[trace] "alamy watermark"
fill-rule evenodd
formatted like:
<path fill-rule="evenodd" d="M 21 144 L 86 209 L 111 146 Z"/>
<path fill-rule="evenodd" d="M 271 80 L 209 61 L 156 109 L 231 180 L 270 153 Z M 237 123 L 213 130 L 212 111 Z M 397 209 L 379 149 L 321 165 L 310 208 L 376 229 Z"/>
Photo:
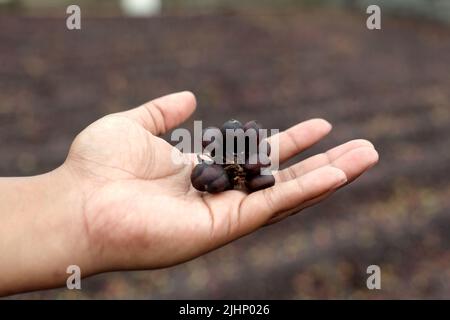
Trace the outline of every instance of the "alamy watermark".
<path fill-rule="evenodd" d="M 377 265 L 370 265 L 369 267 L 368 265 L 366 272 L 370 275 L 367 279 L 366 281 L 366 285 L 369 290 L 373 290 L 375 289 L 380 290 L 381 288 L 381 268 Z"/>
<path fill-rule="evenodd" d="M 66 14 L 70 15 L 66 18 L 66 26 L 68 30 L 81 30 L 81 8 L 77 5 L 69 5 L 66 10 Z"/>
<path fill-rule="evenodd" d="M 372 30 L 380 30 L 381 28 L 381 10 L 379 6 L 377 5 L 371 5 L 367 7 L 366 12 L 366 13 L 371 15 L 367 18 L 366 23 L 367 29 Z"/>
<path fill-rule="evenodd" d="M 73 289 L 81 290 L 81 270 L 79 266 L 75 265 L 69 265 L 66 270 L 66 273 L 70 274 L 66 281 L 66 285 L 69 290 L 75 290 Z"/>

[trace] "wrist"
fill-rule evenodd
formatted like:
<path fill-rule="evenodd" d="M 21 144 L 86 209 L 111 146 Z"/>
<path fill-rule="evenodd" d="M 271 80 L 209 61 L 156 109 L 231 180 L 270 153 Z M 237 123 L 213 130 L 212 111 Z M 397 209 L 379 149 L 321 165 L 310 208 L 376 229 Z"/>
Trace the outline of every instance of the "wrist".
<path fill-rule="evenodd" d="M 81 269 L 82 275 L 87 275 L 93 272 L 90 245 L 83 219 L 83 205 L 84 201 L 81 187 L 73 177 L 70 171 L 64 165 L 59 168 L 46 174 L 32 177 L 20 178 L 8 178 L 0 180 L 0 191 L 5 196 L 0 205 L 0 232 L 1 236 L 0 253 L 2 257 L 0 264 L 0 294 L 8 294 L 22 291 L 47 288 L 64 285 L 68 276 L 66 272 L 68 265 L 78 265 Z"/>

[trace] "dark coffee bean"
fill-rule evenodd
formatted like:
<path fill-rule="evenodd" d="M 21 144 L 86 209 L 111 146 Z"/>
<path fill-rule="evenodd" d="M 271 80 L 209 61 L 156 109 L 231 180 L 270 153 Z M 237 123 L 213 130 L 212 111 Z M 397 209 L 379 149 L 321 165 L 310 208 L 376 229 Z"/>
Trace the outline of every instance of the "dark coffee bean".
<path fill-rule="evenodd" d="M 253 129 L 257 131 L 258 131 L 263 128 L 262 127 L 260 123 L 255 120 L 252 120 L 248 122 L 243 126 L 245 131 L 249 129 Z"/>
<path fill-rule="evenodd" d="M 226 172 L 224 170 L 224 174 L 219 177 L 213 181 L 206 185 L 206 191 L 213 194 L 216 193 L 221 192 L 232 189 L 233 187 L 232 183 L 229 178 Z"/>
<path fill-rule="evenodd" d="M 232 185 L 230 180 L 226 172 L 222 166 L 217 164 L 210 164 L 203 162 L 196 165 L 193 170 L 191 174 L 191 182 L 194 188 L 200 191 L 207 191 L 211 193 L 221 192 L 228 189 Z"/>
<path fill-rule="evenodd" d="M 208 166 L 208 164 L 204 162 L 197 164 L 194 168 L 191 174 L 191 182 L 194 188 L 200 191 L 204 191 L 206 190 L 206 186 L 208 182 L 206 178 L 202 175 L 204 171 Z"/>
<path fill-rule="evenodd" d="M 227 121 L 222 125 L 221 129 L 224 139 L 224 152 L 225 158 L 232 158 L 237 155 L 245 153 L 245 140 L 243 126 L 238 120 L 232 119 Z M 242 138 L 242 146 L 237 142 Z"/>
<path fill-rule="evenodd" d="M 243 166 L 245 171 L 250 175 L 255 175 L 260 173 L 261 168 L 264 168 L 270 166 L 270 163 L 266 164 L 262 164 L 261 162 L 259 154 L 253 154 L 248 157 L 248 158 L 246 162 Z"/>
<path fill-rule="evenodd" d="M 257 175 L 251 178 L 246 181 L 246 185 L 249 190 L 253 192 L 271 187 L 275 184 L 275 180 L 274 176 L 270 174 L 271 175 Z"/>
<path fill-rule="evenodd" d="M 243 127 L 242 123 L 237 120 L 233 119 L 230 119 L 223 124 L 221 128 L 221 131 L 224 137 L 226 137 L 227 130 L 233 130 L 242 129 L 243 131 Z"/>

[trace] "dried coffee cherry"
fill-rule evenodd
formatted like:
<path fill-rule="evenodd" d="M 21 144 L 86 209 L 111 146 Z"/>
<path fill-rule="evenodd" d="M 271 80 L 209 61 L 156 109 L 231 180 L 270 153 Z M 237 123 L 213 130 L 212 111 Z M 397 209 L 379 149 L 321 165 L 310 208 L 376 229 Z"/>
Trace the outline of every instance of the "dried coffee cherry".
<path fill-rule="evenodd" d="M 224 191 L 232 188 L 232 184 L 230 180 L 228 175 L 222 166 L 217 164 L 210 164 L 206 162 L 201 162 L 195 166 L 192 172 L 191 177 L 191 182 L 195 189 L 202 191 L 206 191 L 210 193 L 215 193 Z"/>
<path fill-rule="evenodd" d="M 272 187 L 275 183 L 275 179 L 273 175 L 269 174 L 270 175 L 256 175 L 252 177 L 247 178 L 246 185 L 246 186 L 249 190 L 253 192 L 267 188 Z"/>

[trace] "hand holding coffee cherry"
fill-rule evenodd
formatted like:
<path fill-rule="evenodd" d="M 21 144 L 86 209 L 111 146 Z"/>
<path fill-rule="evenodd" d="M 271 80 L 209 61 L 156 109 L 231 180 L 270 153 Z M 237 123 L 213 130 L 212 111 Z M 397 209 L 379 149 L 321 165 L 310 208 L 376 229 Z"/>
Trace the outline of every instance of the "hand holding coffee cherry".
<path fill-rule="evenodd" d="M 159 136 L 179 125 L 188 118 L 195 109 L 196 101 L 192 93 L 184 92 L 162 97 L 131 110 L 106 116 L 91 125 L 76 137 L 65 164 L 53 174 L 66 182 L 50 184 L 62 189 L 73 201 L 57 214 L 40 215 L 41 221 L 50 221 L 55 226 L 61 226 L 65 240 L 57 242 L 68 244 L 67 255 L 52 260 L 56 270 L 63 270 L 61 278 L 55 276 L 51 283 L 64 284 L 66 279 L 65 269 L 68 264 L 77 263 L 85 275 L 111 270 L 159 268 L 176 264 L 193 258 L 317 203 L 356 178 L 377 162 L 378 156 L 372 144 L 365 140 L 353 140 L 275 172 L 268 176 L 260 175 L 259 162 L 245 163 L 256 154 L 249 152 L 246 145 L 221 152 L 230 165 L 205 162 L 198 164 L 197 154 L 180 154 L 186 161 L 182 163 L 172 163 L 172 154 L 179 151 Z M 267 139 L 268 144 L 278 139 L 280 164 L 300 153 L 320 140 L 331 131 L 331 125 L 323 119 L 313 119 L 298 124 Z M 223 127 L 260 129 L 259 123 L 249 122 L 242 126 L 239 122 L 230 121 Z M 245 155 L 243 164 L 233 167 L 234 157 Z M 45 264 L 42 269 L 49 268 L 50 264 Z"/>
<path fill-rule="evenodd" d="M 210 126 L 203 131 L 203 137 L 213 136 L 214 134 L 208 135 L 209 131 L 221 132 L 213 139 L 202 138 L 202 146 L 207 149 L 210 143 L 217 142 L 216 147 L 209 155 L 210 157 L 208 161 L 198 157 L 200 163 L 194 167 L 191 176 L 191 180 L 193 187 L 200 191 L 206 191 L 210 193 L 216 193 L 234 189 L 246 189 L 251 192 L 271 187 L 275 184 L 275 178 L 271 173 L 261 174 L 261 170 L 270 166 L 270 154 L 271 150 L 270 145 L 267 141 L 262 141 L 261 136 L 261 131 L 262 127 L 257 122 L 253 120 L 243 125 L 237 120 L 231 119 L 223 124 L 220 130 Z M 269 161 L 265 163 L 261 159 L 266 157 Z"/>

